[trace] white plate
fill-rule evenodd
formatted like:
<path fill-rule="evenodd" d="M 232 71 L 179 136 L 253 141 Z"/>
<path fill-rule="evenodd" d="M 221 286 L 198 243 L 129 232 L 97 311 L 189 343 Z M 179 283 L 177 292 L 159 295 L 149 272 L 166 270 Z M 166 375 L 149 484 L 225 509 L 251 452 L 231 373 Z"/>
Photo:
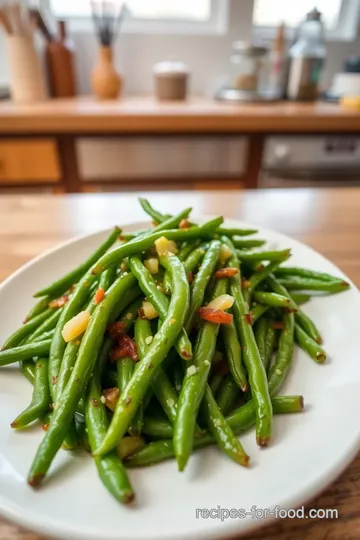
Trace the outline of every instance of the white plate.
<path fill-rule="evenodd" d="M 253 461 L 249 471 L 234 464 L 213 447 L 200 451 L 193 456 L 185 473 L 178 473 L 174 460 L 153 467 L 129 471 L 137 496 L 137 507 L 129 508 L 117 504 L 101 485 L 91 458 L 83 455 L 71 456 L 62 450 L 57 456 L 48 479 L 41 489 L 34 491 L 26 484 L 27 473 L 42 434 L 38 426 L 21 432 L 13 432 L 8 425 L 21 409 L 28 404 L 32 388 L 14 367 L 0 370 L 0 511 L 4 516 L 34 530 L 57 537 L 93 540 L 152 540 L 212 539 L 245 532 L 264 523 L 259 519 L 196 519 L 196 509 L 230 508 L 272 508 L 276 506 L 292 508 L 310 499 L 337 477 L 356 454 L 360 441 L 360 425 L 356 419 L 360 407 L 359 318 L 360 300 L 356 287 L 342 294 L 314 299 L 304 309 L 316 322 L 324 337 L 329 359 L 325 365 L 318 365 L 297 349 L 291 371 L 282 394 L 304 394 L 307 409 L 301 414 L 276 417 L 273 441 L 269 449 L 261 450 L 256 446 L 253 430 L 241 438 Z M 106 235 L 104 231 L 71 241 L 41 256 L 17 272 L 0 286 L 1 325 L 0 334 L 1 343 L 17 327 L 32 304 L 31 294 L 72 268 L 97 246 Z M 261 228 L 259 234 L 277 248 L 293 248 L 292 264 L 345 277 L 336 267 L 309 248 L 287 237 Z M 227 221 L 229 225 L 244 227 L 246 223 Z M 145 227 L 143 223 L 138 223 L 127 230 Z"/>

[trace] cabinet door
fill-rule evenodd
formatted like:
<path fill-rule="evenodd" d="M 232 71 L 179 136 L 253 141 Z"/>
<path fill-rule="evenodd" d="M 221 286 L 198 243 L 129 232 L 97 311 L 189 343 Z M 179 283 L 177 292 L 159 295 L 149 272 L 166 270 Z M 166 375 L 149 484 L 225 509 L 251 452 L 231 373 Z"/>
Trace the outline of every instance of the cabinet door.
<path fill-rule="evenodd" d="M 49 183 L 58 182 L 61 176 L 59 160 L 56 142 L 54 139 L 9 139 L 0 141 L 0 182 L 9 183 Z"/>

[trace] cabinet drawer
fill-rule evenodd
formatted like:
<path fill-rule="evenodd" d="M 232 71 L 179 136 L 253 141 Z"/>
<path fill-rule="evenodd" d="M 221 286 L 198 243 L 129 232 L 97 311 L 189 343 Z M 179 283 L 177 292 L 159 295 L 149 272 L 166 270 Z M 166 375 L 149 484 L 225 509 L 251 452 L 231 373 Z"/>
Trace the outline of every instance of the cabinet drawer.
<path fill-rule="evenodd" d="M 111 138 L 107 137 L 99 138 L 78 138 L 77 143 L 77 151 L 79 170 L 81 178 L 88 181 L 96 181 L 100 179 L 130 179 L 177 178 L 212 177 L 216 176 L 227 177 L 235 176 L 239 178 L 246 172 L 248 151 L 248 142 L 246 137 L 232 136 L 195 136 L 191 137 L 181 136 L 155 137 Z"/>
<path fill-rule="evenodd" d="M 56 141 L 52 139 L 38 139 L 34 140 L 24 139 L 9 139 L 5 141 L 0 141 L 0 181 L 8 183 L 27 183 L 43 183 L 56 182 L 60 180 L 60 167 Z"/>

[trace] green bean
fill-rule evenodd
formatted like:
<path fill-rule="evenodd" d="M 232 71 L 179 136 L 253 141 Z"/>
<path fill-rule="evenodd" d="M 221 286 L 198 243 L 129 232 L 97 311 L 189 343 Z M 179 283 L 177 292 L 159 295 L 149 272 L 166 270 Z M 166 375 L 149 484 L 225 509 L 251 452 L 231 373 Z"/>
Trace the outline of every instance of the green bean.
<path fill-rule="evenodd" d="M 138 199 L 143 209 L 154 221 L 158 223 L 163 223 L 161 222 L 165 221 L 171 217 L 170 215 L 164 215 L 154 209 L 149 202 L 149 201 L 143 198 Z"/>
<path fill-rule="evenodd" d="M 199 265 L 204 257 L 206 250 L 202 247 L 198 247 L 192 251 L 184 261 L 184 267 L 187 274 L 196 270 Z M 163 283 L 163 287 L 166 294 L 171 294 L 171 282 L 167 271 L 164 276 Z"/>
<path fill-rule="evenodd" d="M 61 364 L 61 368 L 58 377 L 56 387 L 55 401 L 58 401 L 64 390 L 67 384 L 76 361 L 81 342 L 81 338 L 74 340 L 67 343 L 64 354 Z"/>
<path fill-rule="evenodd" d="M 240 268 L 235 249 L 231 241 L 226 237 L 222 237 L 222 241 L 231 249 L 232 255 L 228 262 L 229 266 L 238 269 L 240 272 L 230 279 L 230 291 L 235 300 L 233 308 L 235 323 L 244 352 L 244 361 L 248 374 L 248 378 L 256 409 L 256 433 L 257 443 L 261 446 L 266 446 L 271 436 L 272 422 L 272 407 L 268 389 L 266 373 L 257 347 L 252 327 L 249 320 L 248 307 L 244 300 L 241 290 L 241 279 Z"/>
<path fill-rule="evenodd" d="M 32 359 L 28 359 L 20 362 L 20 368 L 22 373 L 28 381 L 32 384 L 34 384 L 35 376 L 35 365 Z"/>
<path fill-rule="evenodd" d="M 116 451 L 118 456 L 122 460 L 130 456 L 145 446 L 145 441 L 142 437 L 138 436 L 125 436 L 120 442 L 117 446 Z"/>
<path fill-rule="evenodd" d="M 220 217 L 212 220 L 199 226 L 192 227 L 188 229 L 163 229 L 152 232 L 152 234 L 135 239 L 114 249 L 99 259 L 99 260 L 93 268 L 92 273 L 97 274 L 101 273 L 109 266 L 115 264 L 119 264 L 122 259 L 148 249 L 152 247 L 155 241 L 163 236 L 170 240 L 186 240 L 201 237 L 216 229 L 223 220 L 224 219 Z"/>
<path fill-rule="evenodd" d="M 21 344 L 22 341 L 33 331 L 49 317 L 52 313 L 52 309 L 48 309 L 31 319 L 31 320 L 24 324 L 17 330 L 7 339 L 3 345 L 2 350 L 13 348 Z"/>
<path fill-rule="evenodd" d="M 142 432 L 149 437 L 156 439 L 167 439 L 172 437 L 173 430 L 172 429 L 172 424 L 166 419 L 162 417 L 145 416 L 144 419 L 143 428 Z"/>
<path fill-rule="evenodd" d="M 162 440 L 149 443 L 145 447 L 128 458 L 125 462 L 127 467 L 139 467 L 152 465 L 175 456 L 173 441 L 171 438 L 171 426 L 167 426 L 166 431 L 169 432 L 168 440 Z M 226 418 L 229 425 L 233 430 L 235 434 L 241 433 L 251 428 L 256 423 L 256 415 L 254 401 L 249 401 Z M 302 396 L 281 396 L 272 398 L 272 403 L 274 414 L 284 414 L 300 412 L 303 408 L 303 400 Z M 194 448 L 199 449 L 215 443 L 214 438 L 210 435 L 207 435 L 194 441 Z M 163 434 L 165 435 L 165 429 Z"/>
<path fill-rule="evenodd" d="M 256 342 L 262 362 L 266 371 L 267 371 L 266 358 L 266 341 L 267 333 L 269 326 L 269 320 L 263 317 L 258 322 L 255 327 L 254 332 Z"/>
<path fill-rule="evenodd" d="M 78 313 L 87 299 L 89 294 L 89 289 L 96 279 L 96 276 L 87 273 L 80 281 L 75 290 L 62 310 L 61 315 L 56 326 L 55 333 L 51 343 L 49 362 L 49 385 L 51 397 L 55 402 L 56 396 L 56 386 L 60 370 L 64 352 L 66 347 L 66 343 L 62 335 L 63 326 Z"/>
<path fill-rule="evenodd" d="M 266 242 L 267 241 L 254 239 L 252 240 L 245 240 L 234 238 L 232 238 L 232 242 L 236 249 L 251 249 L 259 247 L 262 247 Z"/>
<path fill-rule="evenodd" d="M 40 300 L 31 308 L 26 317 L 24 321 L 25 324 L 27 322 L 44 311 L 48 308 L 48 305 L 52 298 L 50 297 L 45 297 Z"/>
<path fill-rule="evenodd" d="M 176 358 L 171 370 L 171 374 L 173 379 L 173 385 L 176 391 L 176 392 L 180 393 L 183 382 L 184 374 L 181 363 L 177 361 L 177 359 Z"/>
<path fill-rule="evenodd" d="M 322 281 L 308 278 L 296 277 L 290 277 L 290 275 L 287 279 L 283 278 L 279 279 L 279 282 L 284 285 L 287 290 L 310 290 L 327 292 L 330 294 L 335 294 L 347 290 L 350 286 L 347 282 L 343 281 Z"/>
<path fill-rule="evenodd" d="M 203 402 L 201 408 L 203 416 L 204 414 L 209 431 L 216 441 L 218 445 L 230 459 L 243 466 L 247 467 L 249 464 L 249 457 L 245 452 L 240 442 L 236 437 L 232 429 L 229 425 L 216 402 L 208 385 L 206 384 Z M 236 384 L 235 386 L 236 390 L 238 390 Z"/>
<path fill-rule="evenodd" d="M 209 248 L 203 259 L 202 263 L 192 285 L 190 306 L 185 327 L 188 333 L 191 331 L 198 310 L 203 304 L 206 288 L 214 272 L 219 259 L 220 254 L 221 244 L 218 240 L 215 240 L 210 243 Z"/>
<path fill-rule="evenodd" d="M 174 425 L 174 446 L 179 470 L 183 472 L 190 457 L 193 445 L 196 421 L 197 414 L 203 397 L 211 365 L 210 361 L 214 355 L 217 337 L 220 325 L 208 322 L 204 322 L 201 326 L 199 333 L 194 355 L 193 363 L 187 370 L 185 376 L 178 403 L 178 409 Z M 227 286 L 227 279 L 219 279 L 216 283 L 213 293 L 212 298 L 215 298 L 226 292 Z M 213 249 L 210 247 L 209 252 Z M 217 251 L 215 253 L 217 257 Z"/>
<path fill-rule="evenodd" d="M 216 231 L 217 234 L 222 235 L 233 237 L 234 236 L 247 236 L 252 235 L 257 233 L 258 231 L 254 229 L 243 229 L 233 228 L 223 227 L 219 227 Z"/>
<path fill-rule="evenodd" d="M 51 341 L 55 333 L 55 329 L 52 329 L 36 337 L 36 338 L 30 341 L 33 343 L 37 343 L 35 342 L 43 341 L 51 339 Z M 30 343 L 31 342 L 27 340 L 22 344 L 25 345 L 26 343 Z"/>
<path fill-rule="evenodd" d="M 121 231 L 117 226 L 108 237 L 90 257 L 76 268 L 47 287 L 37 292 L 34 296 L 37 297 L 41 297 L 47 295 L 61 294 L 80 279 L 97 261 L 100 257 L 104 255 L 108 250 L 116 241 Z"/>
<path fill-rule="evenodd" d="M 41 482 L 68 431 L 74 416 L 77 406 L 92 373 L 97 356 L 101 346 L 105 330 L 112 313 L 127 289 L 133 282 L 133 276 L 127 274 L 119 277 L 108 291 L 104 299 L 96 308 L 90 320 L 82 340 L 76 363 L 64 391 L 56 405 L 49 429 L 39 447 L 29 473 L 28 481 L 30 485 L 35 486 Z"/>
<path fill-rule="evenodd" d="M 311 295 L 298 293 L 294 293 L 290 295 L 291 298 L 298 306 L 303 305 L 307 303 L 312 299 Z"/>
<path fill-rule="evenodd" d="M 296 276 L 304 278 L 308 278 L 323 281 L 343 281 L 342 278 L 339 278 L 326 273 L 322 273 L 311 270 L 295 267 L 282 267 L 277 270 L 275 274 L 278 278 L 282 276 Z"/>
<path fill-rule="evenodd" d="M 48 358 L 39 358 L 35 364 L 35 378 L 32 399 L 30 405 L 11 423 L 11 427 L 16 429 L 24 427 L 36 420 L 45 413 L 49 409 L 50 399 L 47 370 L 48 368 Z"/>
<path fill-rule="evenodd" d="M 62 310 L 61 308 L 56 310 L 37 328 L 33 333 L 28 336 L 27 341 L 27 342 L 31 342 L 37 340 L 42 335 L 46 332 L 47 332 L 55 328 L 59 319 L 61 315 Z"/>
<path fill-rule="evenodd" d="M 233 322 L 230 324 L 221 326 L 221 333 L 224 343 L 229 367 L 231 374 L 238 386 L 243 392 L 247 392 L 248 386 L 247 378 L 242 361 L 241 349 L 235 324 Z"/>
<path fill-rule="evenodd" d="M 227 374 L 223 379 L 219 390 L 216 399 L 216 401 L 221 412 L 224 415 L 228 414 L 233 408 L 236 401 L 239 396 L 239 388 L 237 384 L 233 378 L 231 374 Z"/>
<path fill-rule="evenodd" d="M 105 290 L 103 291 L 107 291 L 113 283 L 116 278 L 116 274 L 117 270 L 115 266 L 109 268 L 101 274 L 100 280 L 99 283 L 99 288 L 101 288 Z"/>
<path fill-rule="evenodd" d="M 276 293 L 255 291 L 253 295 L 253 300 L 258 303 L 266 305 L 272 307 L 281 307 L 296 311 L 297 309 L 295 305 L 290 298 Z"/>
<path fill-rule="evenodd" d="M 210 382 L 210 388 L 214 396 L 216 396 L 217 392 L 218 392 L 222 382 L 224 375 L 220 373 L 216 373 L 211 377 Z"/>
<path fill-rule="evenodd" d="M 287 251 L 281 260 L 271 262 L 260 271 L 255 273 L 251 276 L 249 280 L 250 284 L 249 289 L 252 292 L 271 274 L 285 261 L 290 257 L 290 251 Z"/>
<path fill-rule="evenodd" d="M 288 250 L 278 251 L 265 251 L 253 252 L 237 250 L 237 255 L 240 262 L 273 261 L 282 261 L 289 257 L 291 251 L 289 248 Z"/>
<path fill-rule="evenodd" d="M 132 272 L 138 281 L 140 287 L 148 299 L 153 305 L 158 313 L 162 322 L 166 317 L 169 306 L 169 299 L 158 288 L 153 278 L 138 256 L 133 256 L 129 258 L 129 264 Z M 192 346 L 185 329 L 182 329 L 179 338 L 176 342 L 175 346 L 180 355 L 184 360 L 188 360 L 192 358 Z"/>
<path fill-rule="evenodd" d="M 285 379 L 288 371 L 290 367 L 293 355 L 294 345 L 294 331 L 295 321 L 294 314 L 284 312 L 283 319 L 284 327 L 280 334 L 278 351 L 276 355 L 275 360 L 269 371 L 269 390 L 271 395 L 276 394 L 279 390 Z"/>
<path fill-rule="evenodd" d="M 118 383 L 120 394 L 123 393 L 127 385 L 131 379 L 134 372 L 135 367 L 135 363 L 133 359 L 129 357 L 124 357 L 117 361 L 118 375 Z M 142 409 L 141 404 L 136 413 L 129 426 L 128 430 L 130 435 L 138 435 L 141 433 L 142 425 Z"/>
<path fill-rule="evenodd" d="M 8 349 L 0 351 L 0 366 L 3 366 L 14 363 L 40 356 L 45 356 L 49 354 L 51 344 L 51 340 L 47 340 L 41 342 L 31 343 Z"/>
<path fill-rule="evenodd" d="M 276 338 L 276 331 L 271 324 L 268 327 L 265 341 L 265 345 L 264 366 L 267 373 L 268 373 L 270 368 L 272 356 L 274 351 L 275 344 Z"/>
<path fill-rule="evenodd" d="M 311 338 L 315 341 L 320 344 L 322 343 L 322 339 L 320 334 L 316 326 L 313 322 L 302 310 L 298 309 L 295 315 L 295 320 Z M 267 281 L 270 286 L 274 292 L 291 298 L 291 294 L 287 290 L 273 275 L 270 275 Z"/>
<path fill-rule="evenodd" d="M 307 335 L 305 331 L 297 324 L 295 326 L 295 337 L 296 341 L 301 348 L 313 359 L 318 363 L 324 363 L 326 359 L 326 353 L 322 347 Z"/>
<path fill-rule="evenodd" d="M 139 364 L 134 375 L 119 400 L 116 407 L 109 430 L 101 445 L 97 449 L 95 453 L 99 455 L 105 454 L 113 448 L 124 435 L 132 418 L 143 399 L 151 383 L 156 368 L 163 362 L 178 336 L 184 323 L 188 311 L 189 301 L 189 286 L 183 266 L 177 257 L 171 254 L 160 256 L 160 264 L 171 272 L 172 280 L 174 289 L 167 316 L 152 342 L 147 354 Z"/>
<path fill-rule="evenodd" d="M 200 239 L 189 242 L 184 242 L 184 244 L 180 250 L 178 254 L 178 257 L 180 261 L 185 261 L 192 252 L 197 249 L 200 243 L 202 243 Z"/>
<path fill-rule="evenodd" d="M 101 400 L 100 371 L 100 363 L 98 360 L 98 365 L 90 382 L 85 401 L 85 418 L 91 451 L 94 451 L 105 435 L 109 424 L 105 407 Z M 116 452 L 113 451 L 105 456 L 95 457 L 95 461 L 100 479 L 108 490 L 119 502 L 129 504 L 134 498 L 134 493 L 130 484 L 126 470 Z"/>
<path fill-rule="evenodd" d="M 270 308 L 270 306 L 255 305 L 257 306 L 251 306 L 251 312 L 253 323 L 253 324 L 261 318 L 263 314 L 267 312 Z"/>

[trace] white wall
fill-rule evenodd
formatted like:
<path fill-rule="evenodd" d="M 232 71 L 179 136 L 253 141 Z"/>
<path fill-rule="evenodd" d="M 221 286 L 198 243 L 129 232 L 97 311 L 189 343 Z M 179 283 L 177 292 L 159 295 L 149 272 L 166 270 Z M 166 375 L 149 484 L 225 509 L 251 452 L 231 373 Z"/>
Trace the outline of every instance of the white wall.
<path fill-rule="evenodd" d="M 152 67 L 156 62 L 166 59 L 179 59 L 189 64 L 192 71 L 191 91 L 197 94 L 205 93 L 211 95 L 226 79 L 232 42 L 237 39 L 247 40 L 251 39 L 251 28 L 253 0 L 231 0 L 228 34 L 223 36 L 161 35 L 150 35 L 122 34 L 116 45 L 115 54 L 117 67 L 124 76 L 126 93 L 144 94 L 152 91 Z M 84 93 L 90 93 L 89 75 L 96 58 L 98 47 L 94 34 L 84 33 L 79 33 L 72 36 L 74 40 L 77 53 L 77 67 L 79 86 L 79 92 Z M 332 42 L 328 44 L 328 58 L 323 80 L 325 87 L 330 84 L 333 74 L 341 69 L 344 59 L 351 54 L 360 54 L 360 35 L 355 42 L 345 43 Z M 0 36 L 0 83 L 8 79 L 8 72 L 3 37 Z"/>

